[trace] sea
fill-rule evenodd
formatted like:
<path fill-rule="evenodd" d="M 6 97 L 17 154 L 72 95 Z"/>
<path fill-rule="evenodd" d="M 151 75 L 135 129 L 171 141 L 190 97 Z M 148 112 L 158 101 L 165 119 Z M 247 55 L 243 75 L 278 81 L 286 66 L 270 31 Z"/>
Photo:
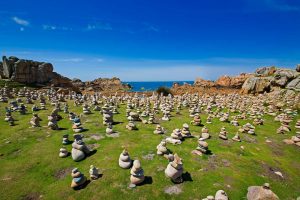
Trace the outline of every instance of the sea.
<path fill-rule="evenodd" d="M 122 82 L 125 83 L 130 84 L 132 87 L 133 88 L 129 91 L 137 92 L 154 91 L 160 87 L 162 86 L 166 87 L 171 88 L 175 82 L 179 84 L 180 85 L 182 85 L 186 83 L 188 84 L 192 84 L 195 82 L 193 81 L 152 81 L 154 82 L 151 81 L 147 82 Z"/>

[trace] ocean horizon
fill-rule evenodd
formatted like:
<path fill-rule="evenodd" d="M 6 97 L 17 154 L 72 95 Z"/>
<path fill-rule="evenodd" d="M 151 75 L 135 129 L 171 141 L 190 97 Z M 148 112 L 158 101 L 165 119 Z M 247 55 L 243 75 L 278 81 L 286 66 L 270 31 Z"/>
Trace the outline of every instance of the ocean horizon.
<path fill-rule="evenodd" d="M 165 87 L 171 88 L 173 85 L 173 83 L 177 83 L 181 85 L 185 84 L 185 83 L 189 84 L 193 84 L 195 82 L 193 81 L 125 81 L 121 83 L 130 84 L 132 88 L 130 91 L 137 92 L 154 91 L 160 87 L 162 86 Z"/>

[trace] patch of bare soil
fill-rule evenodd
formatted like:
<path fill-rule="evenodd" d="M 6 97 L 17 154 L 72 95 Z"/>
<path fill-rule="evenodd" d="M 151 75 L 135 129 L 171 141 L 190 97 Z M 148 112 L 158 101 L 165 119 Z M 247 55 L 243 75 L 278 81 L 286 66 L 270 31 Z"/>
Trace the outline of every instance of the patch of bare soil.
<path fill-rule="evenodd" d="M 242 140 L 248 143 L 257 143 L 257 139 L 253 137 L 256 137 L 254 136 L 251 137 L 247 135 L 244 135 L 242 139 L 244 139 Z"/>
<path fill-rule="evenodd" d="M 143 159 L 148 160 L 153 160 L 153 159 L 155 155 L 156 154 L 150 154 L 152 153 L 142 156 Z"/>
<path fill-rule="evenodd" d="M 41 199 L 41 195 L 37 193 L 30 193 L 26 195 L 21 197 L 22 200 L 37 200 Z"/>
<path fill-rule="evenodd" d="M 260 163 L 262 170 L 262 176 L 267 177 L 268 177 L 275 180 L 279 180 L 281 181 L 286 179 L 287 178 L 286 176 L 280 168 L 271 166 L 266 163 L 262 162 L 263 163 Z M 274 172 L 279 172 L 284 176 L 282 177 Z"/>
<path fill-rule="evenodd" d="M 66 169 L 61 169 L 57 171 L 54 175 L 55 178 L 58 179 L 63 179 L 70 174 L 71 174 L 72 169 L 70 168 L 64 168 Z"/>
<path fill-rule="evenodd" d="M 104 138 L 104 136 L 97 134 L 94 134 L 90 135 L 91 140 L 92 139 L 96 139 L 94 140 L 98 141 Z"/>
<path fill-rule="evenodd" d="M 267 143 L 267 144 L 271 150 L 274 155 L 278 156 L 282 156 L 284 155 L 283 151 L 284 145 L 281 145 L 277 143 L 273 142 L 274 143 Z"/>
<path fill-rule="evenodd" d="M 96 149 L 101 146 L 99 145 L 101 144 L 94 143 L 96 144 L 89 144 L 87 145 L 89 149 Z"/>
<path fill-rule="evenodd" d="M 170 195 L 175 195 L 173 194 L 177 195 L 183 192 L 182 191 L 181 185 L 175 185 L 165 188 L 164 192 Z"/>

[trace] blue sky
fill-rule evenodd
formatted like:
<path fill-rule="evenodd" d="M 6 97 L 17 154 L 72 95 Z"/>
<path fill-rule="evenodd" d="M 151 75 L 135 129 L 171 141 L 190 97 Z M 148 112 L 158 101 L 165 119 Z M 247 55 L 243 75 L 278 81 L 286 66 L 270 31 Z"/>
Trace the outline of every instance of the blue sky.
<path fill-rule="evenodd" d="M 23 58 L 52 62 L 56 71 L 71 78 L 76 77 L 86 81 L 100 77 L 111 77 L 116 76 L 125 81 L 190 80 L 200 77 L 213 80 L 222 74 L 233 75 L 243 72 L 251 72 L 261 66 L 275 65 L 283 67 L 294 68 L 300 61 L 300 0 L 294 0 L 192 0 L 112 0 L 108 1 L 100 0 L 79 1 L 59 0 L 46 1 L 36 0 L 12 0 L 0 2 L 0 45 L 1 55 L 13 55 Z"/>

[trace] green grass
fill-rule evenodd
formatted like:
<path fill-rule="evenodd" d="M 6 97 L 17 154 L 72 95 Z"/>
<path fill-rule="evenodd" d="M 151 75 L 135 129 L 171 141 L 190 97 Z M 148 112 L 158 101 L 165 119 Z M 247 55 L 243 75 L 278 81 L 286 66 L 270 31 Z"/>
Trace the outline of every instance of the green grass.
<path fill-rule="evenodd" d="M 172 114 L 173 116 L 169 122 L 161 122 L 168 132 L 165 136 L 152 134 L 156 125 L 146 125 L 137 122 L 138 131 L 128 131 L 125 127 L 127 123 L 125 116 L 125 105 L 121 105 L 120 114 L 114 115 L 114 120 L 121 123 L 114 126 L 114 130 L 121 132 L 119 138 L 110 138 L 105 136 L 105 128 L 102 124 L 102 116 L 97 112 L 82 118 L 83 127 L 89 130 L 83 133 L 87 138 L 92 134 L 101 134 L 104 138 L 98 141 L 90 140 L 87 144 L 97 143 L 99 145 L 95 154 L 80 162 L 74 162 L 71 157 L 63 158 L 58 157 L 59 149 L 62 145 L 62 135 L 67 133 L 72 136 L 71 124 L 65 113 L 59 113 L 65 118 L 57 124 L 66 130 L 55 131 L 49 130 L 45 127 L 35 128 L 30 128 L 28 123 L 32 115 L 30 111 L 24 117 L 14 112 L 13 117 L 18 120 L 15 127 L 10 127 L 4 120 L 4 108 L 7 104 L 0 103 L 0 185 L 1 199 L 18 199 L 43 196 L 43 199 L 119 199 L 123 198 L 130 199 L 201 199 L 221 189 L 225 190 L 231 199 L 235 200 L 246 199 L 247 188 L 252 185 L 261 185 L 266 182 L 270 182 L 272 190 L 282 199 L 287 200 L 296 199 L 300 194 L 300 164 L 299 147 L 284 144 L 282 140 L 290 137 L 296 133 L 294 127 L 296 119 L 291 123 L 292 132 L 285 135 L 276 134 L 276 129 L 280 126 L 280 122 L 274 122 L 273 117 L 265 116 L 265 125 L 256 127 L 257 137 L 244 134 L 239 135 L 244 141 L 240 143 L 218 140 L 218 134 L 222 126 L 226 127 L 230 138 L 234 136 L 238 128 L 227 123 L 223 123 L 214 118 L 212 124 L 204 124 L 209 128 L 212 138 L 208 140 L 209 148 L 213 154 L 201 157 L 190 154 L 197 147 L 197 138 L 186 139 L 181 145 L 175 146 L 168 144 L 169 149 L 183 158 L 184 166 L 184 171 L 190 174 L 192 181 L 187 181 L 180 185 L 182 193 L 175 195 L 165 194 L 164 189 L 174 184 L 164 175 L 164 169 L 168 163 L 166 159 L 156 155 L 156 147 L 163 138 L 170 135 L 173 129 L 182 127 L 183 122 L 189 123 L 191 119 L 188 115 L 188 109 L 183 109 L 181 115 Z M 128 189 L 130 170 L 121 169 L 118 165 L 118 157 L 126 145 L 132 159 L 140 159 L 146 176 L 150 176 L 153 184 L 146 184 L 133 189 Z M 70 172 L 63 178 L 57 178 L 58 171 L 77 167 L 87 176 L 90 164 L 100 168 L 103 177 L 90 183 L 85 189 L 75 191 L 70 188 L 71 180 Z M 53 108 L 48 104 L 48 110 L 37 112 L 42 119 L 41 126 L 47 126 L 47 116 Z M 190 126 L 191 131 L 194 136 L 198 136 L 201 132 L 201 127 Z M 78 114 L 82 112 L 82 107 L 73 107 L 73 103 L 69 102 L 70 110 Z M 284 180 L 271 173 L 269 168 L 283 172 Z M 153 160 L 146 160 L 141 157 L 153 152 L 155 155 Z M 247 138 L 255 138 L 255 143 L 246 142 Z M 202 121 L 206 121 L 207 114 L 201 114 Z M 265 142 L 266 137 L 273 142 L 269 144 Z M 71 152 L 71 145 L 66 145 L 67 149 Z M 240 120 L 241 125 L 248 122 Z M 246 150 L 240 149 L 241 144 Z M 11 143 L 5 144 L 8 139 Z M 155 117 L 161 117 L 161 113 Z M 30 104 L 28 110 L 32 109 Z"/>

